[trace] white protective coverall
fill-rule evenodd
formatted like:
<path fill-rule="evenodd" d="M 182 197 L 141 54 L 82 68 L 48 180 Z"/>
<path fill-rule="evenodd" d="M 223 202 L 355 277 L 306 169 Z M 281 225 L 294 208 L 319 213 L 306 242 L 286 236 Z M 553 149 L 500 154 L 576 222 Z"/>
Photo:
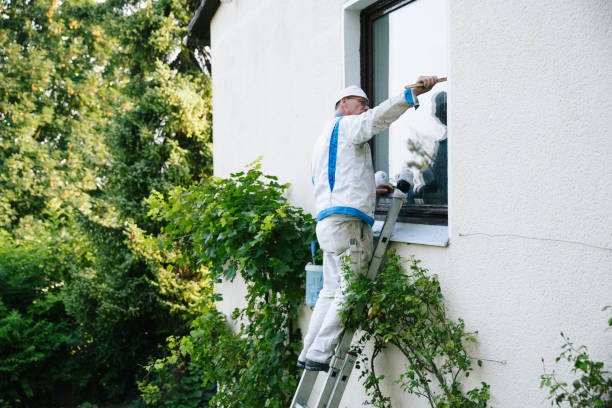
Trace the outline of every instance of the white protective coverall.
<path fill-rule="evenodd" d="M 374 222 L 375 198 L 375 181 L 369 141 L 373 136 L 385 130 L 409 108 L 414 105 L 412 92 L 407 90 L 360 114 L 337 117 L 325 126 L 314 147 L 312 162 L 312 170 L 318 222 L 316 229 L 317 238 L 323 254 L 323 286 L 313 312 L 304 341 L 304 346 L 298 360 L 303 361 L 309 360 L 320 363 L 329 363 L 342 330 L 339 312 L 343 299 L 342 292 L 346 285 L 341 268 L 342 258 L 349 253 L 349 241 L 356 238 L 361 254 L 351 260 L 354 270 L 366 270 L 373 251 L 372 226 Z"/>

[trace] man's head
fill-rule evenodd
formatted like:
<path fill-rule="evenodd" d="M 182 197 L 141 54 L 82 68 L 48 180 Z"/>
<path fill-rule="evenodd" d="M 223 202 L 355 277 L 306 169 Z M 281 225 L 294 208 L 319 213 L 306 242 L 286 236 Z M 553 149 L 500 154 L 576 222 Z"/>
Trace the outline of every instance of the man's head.
<path fill-rule="evenodd" d="M 336 113 L 343 115 L 358 115 L 370 109 L 368 105 L 369 101 L 365 92 L 360 88 L 354 85 L 351 85 L 342 90 L 338 95 L 335 106 L 336 110 Z"/>

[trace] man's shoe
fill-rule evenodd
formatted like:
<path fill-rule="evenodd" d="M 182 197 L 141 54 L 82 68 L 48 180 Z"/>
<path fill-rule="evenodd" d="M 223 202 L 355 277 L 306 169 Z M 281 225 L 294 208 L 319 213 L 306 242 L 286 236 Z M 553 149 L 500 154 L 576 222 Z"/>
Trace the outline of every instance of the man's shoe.
<path fill-rule="evenodd" d="M 297 359 L 296 368 L 301 370 L 305 369 L 305 367 L 306 363 L 304 361 L 298 360 Z"/>
<path fill-rule="evenodd" d="M 321 363 L 307 359 L 305 362 L 305 369 L 309 371 L 323 371 L 328 372 L 329 368 L 330 367 L 328 363 Z"/>

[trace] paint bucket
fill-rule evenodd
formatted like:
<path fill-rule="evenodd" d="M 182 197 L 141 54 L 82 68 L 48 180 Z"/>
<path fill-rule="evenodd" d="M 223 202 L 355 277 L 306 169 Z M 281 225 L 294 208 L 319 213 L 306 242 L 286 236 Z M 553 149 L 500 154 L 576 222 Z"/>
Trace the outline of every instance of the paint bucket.
<path fill-rule="evenodd" d="M 315 305 L 318 298 L 319 293 L 323 286 L 323 269 L 322 265 L 315 265 L 311 263 L 308 263 L 305 268 L 306 272 L 306 304 L 311 307 Z"/>

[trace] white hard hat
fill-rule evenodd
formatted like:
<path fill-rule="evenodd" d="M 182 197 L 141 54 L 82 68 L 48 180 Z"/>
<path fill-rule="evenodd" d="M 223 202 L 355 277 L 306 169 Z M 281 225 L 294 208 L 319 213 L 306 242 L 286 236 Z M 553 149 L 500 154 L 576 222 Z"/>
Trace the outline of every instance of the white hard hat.
<path fill-rule="evenodd" d="M 369 100 L 369 99 L 364 91 L 359 87 L 355 85 L 351 85 L 345 88 L 337 95 L 336 102 L 337 103 L 343 98 L 350 96 L 357 96 L 367 99 L 365 100 Z"/>

